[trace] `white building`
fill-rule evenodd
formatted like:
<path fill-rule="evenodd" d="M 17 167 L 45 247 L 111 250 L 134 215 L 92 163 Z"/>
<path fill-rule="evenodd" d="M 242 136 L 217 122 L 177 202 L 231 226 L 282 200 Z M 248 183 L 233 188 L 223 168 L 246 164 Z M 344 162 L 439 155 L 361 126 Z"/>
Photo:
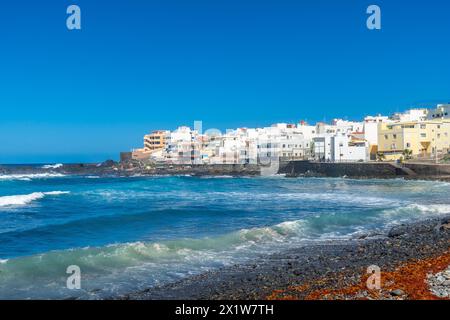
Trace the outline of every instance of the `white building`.
<path fill-rule="evenodd" d="M 392 120 L 400 122 L 410 122 L 419 121 L 417 122 L 423 121 L 427 119 L 428 109 L 421 108 L 419 109 L 411 109 L 406 111 L 402 113 L 394 113 L 391 117 Z"/>
<path fill-rule="evenodd" d="M 186 126 L 182 126 L 173 131 L 168 135 L 166 153 L 166 158 L 169 163 L 180 164 L 196 164 L 201 163 L 200 153 L 201 147 L 201 142 L 199 138 L 198 132 Z"/>
<path fill-rule="evenodd" d="M 287 124 L 276 124 L 269 127 L 256 129 L 257 137 L 258 160 L 266 162 L 271 160 L 269 159 L 308 159 L 311 154 L 311 143 L 316 131 L 315 126 L 308 126 L 304 124 L 299 125 Z"/>
<path fill-rule="evenodd" d="M 450 104 L 439 104 L 435 109 L 431 109 L 429 110 L 427 119 L 429 120 L 444 119 L 449 119 L 450 117 Z"/>
<path fill-rule="evenodd" d="M 394 122 L 386 116 L 376 115 L 378 116 L 368 116 L 364 118 L 364 126 L 363 130 L 364 134 L 363 137 L 368 143 L 368 151 L 370 160 L 376 160 L 376 155 L 378 151 L 378 136 L 379 124 L 387 122 Z"/>
<path fill-rule="evenodd" d="M 364 126 L 363 130 L 364 134 L 364 138 L 368 141 L 370 145 L 378 145 L 378 129 L 379 123 L 387 122 L 391 122 L 392 120 L 388 119 L 390 118 L 386 116 L 377 115 L 379 116 L 368 116 L 364 118 Z"/>
<path fill-rule="evenodd" d="M 362 133 L 364 129 L 364 122 L 346 121 L 348 120 L 339 119 L 335 119 L 332 121 L 332 125 L 336 127 L 335 132 L 338 133 L 343 133 L 352 132 L 356 133 L 358 132 Z"/>
<path fill-rule="evenodd" d="M 331 161 L 336 162 L 360 162 L 368 160 L 368 142 L 357 137 L 347 134 L 338 134 L 330 138 L 331 149 Z"/>

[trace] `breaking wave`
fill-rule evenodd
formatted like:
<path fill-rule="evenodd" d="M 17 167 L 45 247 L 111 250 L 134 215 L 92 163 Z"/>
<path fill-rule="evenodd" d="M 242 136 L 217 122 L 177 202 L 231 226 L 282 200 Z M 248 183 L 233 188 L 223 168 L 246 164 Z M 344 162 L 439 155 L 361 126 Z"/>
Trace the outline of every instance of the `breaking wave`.
<path fill-rule="evenodd" d="M 0 264 L 0 298 L 13 299 L 17 297 L 23 297 L 28 294 L 27 298 L 57 298 L 74 296 L 74 292 L 65 288 L 67 276 L 65 272 L 68 266 L 75 265 L 80 267 L 84 279 L 90 279 L 82 283 L 82 290 L 76 293 L 79 297 L 88 298 L 97 298 L 120 294 L 179 279 L 185 276 L 200 273 L 212 268 L 224 266 L 254 258 L 256 254 L 268 253 L 267 244 L 274 244 L 298 237 L 303 237 L 305 230 L 305 221 L 288 221 L 269 227 L 245 229 L 219 236 L 194 239 L 181 239 L 150 243 L 138 242 L 110 245 L 102 247 L 91 247 L 49 252 L 33 256 L 3 260 Z M 37 290 L 30 290 L 30 284 Z M 110 285 L 114 278 L 114 288 Z M 34 292 L 39 296 L 33 296 Z"/>
<path fill-rule="evenodd" d="M 33 179 L 42 179 L 53 178 L 64 177 L 65 175 L 57 173 L 37 173 L 35 174 L 16 174 L 0 175 L 0 181 L 5 180 L 16 180 L 29 181 Z"/>
<path fill-rule="evenodd" d="M 383 211 L 383 216 L 389 220 L 391 225 L 407 221 L 419 220 L 431 217 L 435 217 L 444 216 L 450 214 L 450 204 L 421 204 L 413 203 L 408 205 L 391 209 L 387 209 Z"/>
<path fill-rule="evenodd" d="M 437 216 L 450 213 L 450 204 L 441 204 L 448 201 L 448 188 L 426 182 L 329 179 L 281 179 L 276 177 L 223 179 L 173 177 L 104 179 L 87 181 L 95 176 L 75 178 L 36 181 L 24 191 L 22 182 L 0 183 L 2 194 L 31 193 L 0 197 L 0 211 L 5 212 L 0 240 L 0 298 L 10 299 L 39 298 L 45 299 L 83 298 L 90 299 L 114 297 L 168 283 L 205 271 L 235 264 L 254 264 L 260 256 L 315 243 L 329 243 L 385 233 L 391 224 Z M 66 289 L 67 267 L 72 265 L 80 266 L 82 291 Z M 74 196 L 63 196 L 60 201 L 46 201 L 41 199 L 69 193 L 64 191 L 30 192 L 50 190 L 71 190 Z M 39 177 L 62 176 L 49 173 Z M 41 205 L 28 205 L 34 201 Z"/>
<path fill-rule="evenodd" d="M 44 169 L 57 169 L 63 167 L 63 164 L 59 163 L 57 164 L 49 165 L 45 165 L 41 167 Z"/>
<path fill-rule="evenodd" d="M 13 206 L 21 206 L 26 205 L 32 202 L 43 198 L 46 196 L 52 196 L 66 194 L 70 193 L 67 191 L 53 191 L 51 192 L 36 192 L 29 194 L 24 195 L 20 195 L 4 196 L 0 197 L 0 207 Z"/>

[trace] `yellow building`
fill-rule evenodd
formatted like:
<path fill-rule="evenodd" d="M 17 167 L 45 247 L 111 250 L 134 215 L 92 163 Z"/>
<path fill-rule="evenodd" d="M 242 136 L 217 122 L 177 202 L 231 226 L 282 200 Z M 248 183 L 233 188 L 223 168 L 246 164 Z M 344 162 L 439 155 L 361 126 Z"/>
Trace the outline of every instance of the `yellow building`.
<path fill-rule="evenodd" d="M 161 130 L 157 130 L 159 131 L 154 131 L 150 134 L 144 136 L 144 148 L 136 149 L 132 150 L 132 159 L 137 160 L 148 160 L 157 153 L 163 151 L 166 146 L 166 139 L 168 132 Z"/>
<path fill-rule="evenodd" d="M 416 159 L 431 159 L 435 158 L 437 153 L 439 157 L 449 152 L 450 146 L 450 119 L 443 119 L 441 120 L 431 120 L 407 122 L 380 123 L 378 130 L 378 153 L 384 154 L 384 160 L 397 160 L 403 157 L 406 149 L 412 152 L 412 157 Z"/>
<path fill-rule="evenodd" d="M 165 148 L 167 132 L 165 131 L 157 130 L 159 131 L 154 131 L 150 134 L 144 136 L 144 149 L 147 151 L 152 151 L 161 149 Z"/>

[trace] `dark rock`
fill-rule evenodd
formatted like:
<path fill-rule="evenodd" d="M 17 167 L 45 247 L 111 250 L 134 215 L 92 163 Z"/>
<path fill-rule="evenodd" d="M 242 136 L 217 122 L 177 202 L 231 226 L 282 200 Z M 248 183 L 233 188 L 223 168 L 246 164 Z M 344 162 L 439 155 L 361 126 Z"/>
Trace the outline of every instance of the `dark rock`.
<path fill-rule="evenodd" d="M 394 228 L 389 231 L 388 236 L 390 238 L 396 238 L 401 236 L 405 234 L 406 232 L 406 230 L 401 228 Z"/>
<path fill-rule="evenodd" d="M 446 217 L 442 219 L 441 220 L 441 224 L 450 224 L 450 217 Z"/>
<path fill-rule="evenodd" d="M 116 163 L 118 162 L 116 162 L 112 160 L 107 160 L 103 162 L 99 165 L 102 167 L 112 167 L 118 164 Z"/>
<path fill-rule="evenodd" d="M 406 293 L 402 290 L 400 289 L 396 289 L 390 292 L 392 294 L 390 295 L 397 296 L 402 296 Z"/>

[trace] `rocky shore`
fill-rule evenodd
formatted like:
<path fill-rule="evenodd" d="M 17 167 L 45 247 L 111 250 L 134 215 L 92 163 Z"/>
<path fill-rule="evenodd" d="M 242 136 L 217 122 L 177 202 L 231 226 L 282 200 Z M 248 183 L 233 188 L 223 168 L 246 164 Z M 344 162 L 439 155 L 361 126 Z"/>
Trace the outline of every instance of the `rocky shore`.
<path fill-rule="evenodd" d="M 409 299 L 448 299 L 449 288 L 450 242 L 450 217 L 435 219 L 395 227 L 386 235 L 367 235 L 367 237 L 339 243 L 328 243 L 291 249 L 286 252 L 263 257 L 251 264 L 228 267 L 191 277 L 178 282 L 117 298 L 122 299 L 290 299 L 388 299 L 392 300 Z M 369 276 L 366 269 L 374 264 L 381 269 L 381 289 L 368 289 L 366 283 Z"/>
<path fill-rule="evenodd" d="M 339 242 L 327 243 L 305 246 L 269 256 L 262 256 L 252 264 L 233 266 L 187 278 L 178 282 L 121 297 L 113 297 L 117 299 L 448 299 L 450 292 L 449 288 L 450 242 L 450 212 L 449 217 L 429 220 L 408 225 L 398 226 L 385 235 L 367 235 L 362 238 Z M 192 166 L 161 165 L 145 165 L 139 162 L 118 163 L 113 161 L 107 161 L 99 164 L 77 164 L 45 166 L 0 166 L 0 175 L 23 174 L 54 174 L 107 176 L 195 175 L 216 175 L 249 176 L 260 175 L 260 167 L 248 165 Z M 383 280 L 381 289 L 373 291 L 366 288 L 367 268 L 373 264 L 381 268 Z M 444 177 L 433 175 L 430 167 L 420 168 L 431 175 L 409 175 L 402 178 L 437 180 Z M 396 172 L 396 168 L 383 166 L 386 172 Z M 360 165 L 362 175 L 351 178 L 364 178 L 364 165 Z M 324 170 L 328 170 L 332 164 L 327 164 Z"/>
<path fill-rule="evenodd" d="M 0 175 L 6 175 L 19 174 L 23 175 L 32 174 L 53 174 L 76 175 L 115 176 L 114 177 L 144 176 L 167 175 L 215 176 L 229 175 L 232 176 L 257 176 L 261 174 L 259 165 L 222 164 L 216 165 L 164 165 L 148 164 L 137 161 L 129 161 L 121 163 L 109 160 L 102 163 L 96 164 L 83 163 L 46 166 L 19 165 L 17 166 L 4 166 L 0 165 Z"/>
<path fill-rule="evenodd" d="M 329 163 L 305 161 L 280 161 L 279 166 L 267 167 L 254 164 L 197 164 L 193 165 L 161 164 L 149 163 L 133 160 L 118 162 L 108 160 L 97 164 L 81 163 L 75 164 L 31 166 L 32 165 L 4 166 L 0 165 L 0 175 L 17 174 L 44 174 L 87 175 L 124 177 L 135 176 L 176 175 L 207 176 L 254 176 L 280 174 L 293 178 L 300 177 L 346 177 L 356 179 L 392 179 L 399 178 L 415 180 L 429 180 L 450 181 L 450 165 L 440 164 L 427 164 L 407 163 L 402 165 L 388 162 L 352 163 Z"/>

